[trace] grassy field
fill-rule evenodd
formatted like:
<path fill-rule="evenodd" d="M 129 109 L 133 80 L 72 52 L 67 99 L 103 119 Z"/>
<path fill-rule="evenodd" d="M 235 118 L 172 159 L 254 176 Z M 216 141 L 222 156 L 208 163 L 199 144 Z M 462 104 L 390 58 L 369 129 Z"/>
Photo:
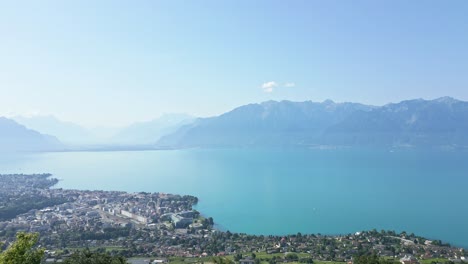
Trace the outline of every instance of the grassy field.
<path fill-rule="evenodd" d="M 87 248 L 91 251 L 96 251 L 97 249 L 104 248 L 106 252 L 110 252 L 114 250 L 118 251 L 125 250 L 125 248 L 121 247 L 114 247 L 110 246 L 112 247 L 89 247 Z M 70 247 L 66 249 L 69 250 L 71 252 L 83 250 L 87 249 L 84 247 Z"/>
<path fill-rule="evenodd" d="M 175 257 L 171 257 L 168 261 L 172 264 L 181 264 L 200 263 L 204 263 L 209 264 L 213 262 L 212 257 L 192 258 Z M 268 260 L 272 259 L 274 257 L 284 257 L 285 253 L 277 253 L 269 254 L 265 252 L 255 252 L 256 258 L 261 260 L 260 264 L 268 264 Z M 344 264 L 345 262 L 322 261 L 314 261 L 314 263 L 319 264 Z M 306 258 L 311 256 L 306 253 L 294 253 L 300 258 Z M 234 261 L 234 255 L 229 255 L 222 258 L 224 258 Z M 291 264 L 299 264 L 299 262 L 288 262 Z M 252 254 L 242 254 L 246 257 Z"/>
<path fill-rule="evenodd" d="M 420 263 L 423 264 L 431 264 L 432 262 L 439 263 L 443 263 L 448 262 L 448 259 L 440 258 L 431 258 L 433 259 L 429 259 L 421 260 Z"/>
<path fill-rule="evenodd" d="M 286 254 L 282 253 L 277 253 L 269 254 L 265 252 L 255 252 L 256 258 L 263 259 L 270 259 L 276 256 L 277 257 L 282 257 Z M 298 255 L 299 258 L 304 258 L 309 257 L 311 256 L 307 253 L 293 253 L 297 255 Z M 246 254 L 249 255 L 251 254 Z"/>
<path fill-rule="evenodd" d="M 200 263 L 204 263 L 209 264 L 213 262 L 212 257 L 192 258 L 175 257 L 169 258 L 170 264 L 181 264 Z M 268 260 L 274 257 L 283 257 L 285 253 L 279 253 L 269 254 L 265 252 L 256 252 L 256 259 L 262 259 L 261 264 L 268 264 Z M 441 263 L 445 263 L 449 260 L 442 258 L 434 258 L 432 259 L 419 260 L 421 264 Z M 322 261 L 314 260 L 314 264 L 343 264 L 346 262 L 326 261 Z M 306 253 L 295 253 L 300 258 L 305 258 L 310 256 Z M 231 260 L 235 260 L 233 255 L 222 257 Z M 299 262 L 288 262 L 291 264 L 299 264 Z M 251 254 L 244 254 L 245 257 Z"/>
<path fill-rule="evenodd" d="M 182 259 L 184 258 L 176 259 L 171 259 L 170 262 L 172 264 L 187 264 L 192 263 L 190 264 L 198 263 L 202 263 L 209 264 L 213 263 L 211 257 L 206 257 L 208 258 L 192 258 Z M 314 263 L 319 264 L 344 264 L 345 262 L 322 261 L 314 261 Z M 261 261 L 260 264 L 267 264 L 270 262 L 266 261 Z M 300 264 L 302 263 L 296 262 L 287 262 L 290 264 Z M 232 259 L 228 257 L 226 257 L 229 259 Z"/>
<path fill-rule="evenodd" d="M 314 263 L 317 264 L 343 264 L 347 262 L 343 262 L 329 261 L 318 261 L 314 260 Z"/>

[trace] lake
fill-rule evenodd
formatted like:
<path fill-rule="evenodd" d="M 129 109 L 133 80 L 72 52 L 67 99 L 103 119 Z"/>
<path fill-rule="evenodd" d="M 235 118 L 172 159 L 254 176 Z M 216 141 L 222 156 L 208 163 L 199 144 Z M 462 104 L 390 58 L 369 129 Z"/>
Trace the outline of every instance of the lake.
<path fill-rule="evenodd" d="M 468 151 L 439 151 L 344 149 L 191 149 L 180 150 L 110 152 L 79 152 L 20 154 L 0 154 L 0 173 L 38 173 L 49 172 L 61 180 L 58 187 L 80 189 L 160 192 L 195 195 L 200 199 L 197 209 L 207 216 L 212 216 L 221 229 L 252 234 L 277 234 L 298 233 L 345 234 L 368 229 L 403 231 L 445 241 L 457 246 L 468 247 Z"/>

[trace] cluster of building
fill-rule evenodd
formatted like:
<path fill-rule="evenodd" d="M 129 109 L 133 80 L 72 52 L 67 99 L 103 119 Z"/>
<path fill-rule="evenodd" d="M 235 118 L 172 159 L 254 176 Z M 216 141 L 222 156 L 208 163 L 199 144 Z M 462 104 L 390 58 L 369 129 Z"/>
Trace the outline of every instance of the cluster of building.
<path fill-rule="evenodd" d="M 199 213 L 191 208 L 197 203 L 197 198 L 192 196 L 185 196 L 160 193 L 131 193 L 112 191 L 90 191 L 49 188 L 57 182 L 47 174 L 39 175 L 0 175 L 0 194 L 14 201 L 16 197 L 27 197 L 30 201 L 51 199 L 63 202 L 44 208 L 35 208 L 4 221 L 0 221 L 0 236 L 6 243 L 14 239 L 14 234 L 20 231 L 41 233 L 41 240 L 51 244 L 46 244 L 47 248 L 59 249 L 61 245 L 71 245 L 75 247 L 98 246 L 107 246 L 124 247 L 130 241 L 137 245 L 142 243 L 132 236 L 130 230 L 144 230 L 144 232 L 151 232 L 153 237 L 173 232 L 186 233 L 189 228 L 197 229 L 202 219 Z M 118 235 L 120 230 L 128 231 L 125 236 L 115 237 L 114 233 Z M 86 239 L 90 237 L 107 238 L 109 239 Z M 105 235 L 109 230 L 116 231 L 110 235 Z"/>
<path fill-rule="evenodd" d="M 287 254 L 291 252 L 306 254 L 311 260 L 352 262 L 353 256 L 363 253 L 372 253 L 399 261 L 403 264 L 415 264 L 422 259 L 434 259 L 438 258 L 449 259 L 455 262 L 464 261 L 467 256 L 465 250 L 404 233 L 399 234 L 389 231 L 371 231 L 339 236 L 305 235 L 300 234 L 287 236 L 258 236 L 213 230 L 213 219 L 204 218 L 192 208 L 197 202 L 197 197 L 155 193 L 131 193 L 111 191 L 91 191 L 56 189 L 50 188 L 56 182 L 47 175 L 0 175 L 0 196 L 8 197 L 8 201 L 14 201 L 16 197 L 29 197 L 39 199 L 49 199 L 60 202 L 44 208 L 35 208 L 4 221 L 0 221 L 0 242 L 10 242 L 14 240 L 14 234 L 19 231 L 37 232 L 41 234 L 41 245 L 54 252 L 62 252 L 67 255 L 67 248 L 99 248 L 129 257 L 137 256 L 144 257 L 159 257 L 163 259 L 173 256 L 191 258 L 211 256 L 221 256 L 250 253 L 277 254 Z M 51 259 L 63 257 L 50 255 Z"/>
<path fill-rule="evenodd" d="M 122 192 L 94 191 L 86 191 L 55 189 L 51 189 L 46 192 L 49 197 L 66 197 L 68 202 L 43 209 L 34 209 L 22 214 L 11 220 L 0 223 L 0 227 L 6 228 L 14 226 L 29 226 L 29 231 L 33 232 L 50 231 L 51 227 L 56 224 L 60 224 L 64 230 L 76 228 L 94 229 L 97 225 L 102 228 L 133 225 L 140 226 L 145 226 L 152 223 L 158 223 L 162 211 L 167 215 L 169 211 L 176 226 L 176 227 L 188 225 L 192 223 L 193 217 L 198 216 L 198 213 L 190 210 L 192 206 L 191 202 L 181 196 L 162 194 L 158 193 L 148 194 L 139 193 L 133 194 Z M 190 219 L 187 215 L 191 215 Z"/>

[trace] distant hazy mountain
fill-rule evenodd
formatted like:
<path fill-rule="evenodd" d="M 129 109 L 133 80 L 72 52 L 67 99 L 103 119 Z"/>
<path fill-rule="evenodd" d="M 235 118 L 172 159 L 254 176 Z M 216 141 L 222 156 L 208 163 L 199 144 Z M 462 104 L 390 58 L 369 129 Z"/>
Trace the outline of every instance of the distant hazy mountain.
<path fill-rule="evenodd" d="M 396 104 L 390 104 L 380 107 L 368 112 L 357 112 L 352 114 L 342 121 L 326 129 L 324 142 L 328 143 L 352 145 L 382 145 L 405 146 L 468 146 L 468 102 L 461 101 L 448 97 L 445 97 L 429 101 L 420 99 L 404 101 Z"/>
<path fill-rule="evenodd" d="M 259 104 L 251 104 L 240 107 L 217 117 L 198 119 L 192 124 L 183 127 L 173 134 L 162 138 L 158 143 L 159 146 L 176 147 L 232 146 L 278 145 L 305 144 L 316 142 L 321 136 L 325 128 L 340 122 L 352 113 L 359 111 L 370 111 L 375 107 L 352 103 L 344 103 L 338 104 L 329 100 L 322 103 L 306 102 L 270 101 Z"/>
<path fill-rule="evenodd" d="M 233 146 L 285 146 L 298 145 L 303 146 L 324 145 L 407 146 L 468 146 L 468 103 L 447 97 L 429 101 L 420 99 L 401 102 L 378 107 L 352 103 L 335 103 L 329 100 L 321 103 L 307 102 L 273 101 L 243 106 L 217 117 L 200 119 L 189 125 L 181 127 L 178 131 L 161 139 L 157 145 L 161 147 L 210 147 Z"/>
<path fill-rule="evenodd" d="M 182 126 L 192 123 L 195 119 L 192 116 L 184 114 L 165 114 L 160 117 L 156 119 L 146 122 L 142 122 L 136 123 L 122 129 L 113 136 L 111 140 L 114 143 L 130 145 L 141 144 L 153 144 L 159 140 L 163 136 L 174 132 Z"/>
<path fill-rule="evenodd" d="M 47 151 L 60 150 L 64 148 L 61 142 L 55 137 L 39 133 L 39 132 L 29 129 L 21 125 L 10 119 L 0 117 L 0 152 L 11 151 Z"/>
<path fill-rule="evenodd" d="M 62 121 L 52 116 L 41 116 L 25 117 L 19 116 L 13 117 L 14 120 L 28 128 L 38 131 L 38 132 L 55 136 L 62 142 L 72 147 L 77 147 L 81 149 L 90 147 L 99 146 L 104 149 L 112 146 L 153 144 L 159 140 L 161 136 L 174 132 L 182 126 L 193 122 L 194 118 L 188 115 L 182 114 L 165 114 L 159 118 L 146 122 L 136 123 L 126 127 L 121 128 L 109 127 L 85 128 L 71 122 Z"/>
<path fill-rule="evenodd" d="M 35 116 L 29 117 L 17 116 L 12 118 L 17 122 L 27 127 L 27 128 L 35 130 L 41 133 L 52 135 L 58 138 L 62 142 L 68 144 L 74 145 L 79 144 L 89 144 L 97 141 L 92 133 L 86 129 L 76 124 L 59 120 L 53 116 Z"/>

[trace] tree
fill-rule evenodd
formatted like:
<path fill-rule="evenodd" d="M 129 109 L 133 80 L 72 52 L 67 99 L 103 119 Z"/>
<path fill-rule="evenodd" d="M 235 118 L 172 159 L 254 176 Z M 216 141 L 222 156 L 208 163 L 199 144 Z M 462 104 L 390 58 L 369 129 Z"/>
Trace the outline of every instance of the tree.
<path fill-rule="evenodd" d="M 287 261 L 288 260 L 293 261 L 297 261 L 299 258 L 297 254 L 293 253 L 287 253 L 285 257 Z"/>
<path fill-rule="evenodd" d="M 90 252 L 89 250 L 85 250 L 83 251 L 79 251 L 74 253 L 68 258 L 63 262 L 66 264 L 126 264 L 128 263 L 124 257 L 118 256 L 112 256 L 106 253 Z"/>
<path fill-rule="evenodd" d="M 301 263 L 306 263 L 310 264 L 314 263 L 313 259 L 309 257 L 305 258 L 302 258 L 298 261 Z"/>
<path fill-rule="evenodd" d="M 16 241 L 5 250 L 4 252 L 0 253 L 0 264 L 26 264 L 24 263 L 33 264 L 40 264 L 42 259 L 44 255 L 44 250 L 40 248 L 38 249 L 33 249 L 34 245 L 38 242 L 39 234 L 35 233 L 29 233 L 19 232 L 16 237 Z"/>
<path fill-rule="evenodd" d="M 356 264 L 398 264 L 399 262 L 392 261 L 390 260 L 386 260 L 378 257 L 378 256 L 374 254 L 372 255 L 367 255 L 355 256 L 353 259 L 353 263 Z"/>
<path fill-rule="evenodd" d="M 213 257 L 212 259 L 211 257 L 212 262 L 216 264 L 231 264 L 235 263 L 233 261 L 226 258 L 218 257 Z"/>
<path fill-rule="evenodd" d="M 238 253 L 234 256 L 234 260 L 237 261 L 241 260 L 243 256 L 241 255 L 243 254 Z"/>

